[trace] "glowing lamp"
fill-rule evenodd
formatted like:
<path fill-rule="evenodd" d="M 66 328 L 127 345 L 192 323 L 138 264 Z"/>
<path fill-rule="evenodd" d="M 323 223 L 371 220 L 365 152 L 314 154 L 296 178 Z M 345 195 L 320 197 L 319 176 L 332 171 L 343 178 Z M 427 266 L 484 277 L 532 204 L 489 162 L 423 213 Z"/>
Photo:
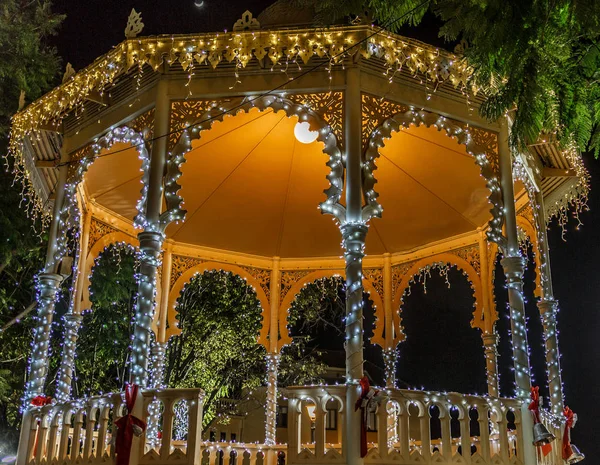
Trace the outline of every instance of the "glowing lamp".
<path fill-rule="evenodd" d="M 309 144 L 315 141 L 318 137 L 318 131 L 311 131 L 310 126 L 308 122 L 298 122 L 295 126 L 294 130 L 294 134 L 297 140 L 301 143 L 305 144 Z"/>

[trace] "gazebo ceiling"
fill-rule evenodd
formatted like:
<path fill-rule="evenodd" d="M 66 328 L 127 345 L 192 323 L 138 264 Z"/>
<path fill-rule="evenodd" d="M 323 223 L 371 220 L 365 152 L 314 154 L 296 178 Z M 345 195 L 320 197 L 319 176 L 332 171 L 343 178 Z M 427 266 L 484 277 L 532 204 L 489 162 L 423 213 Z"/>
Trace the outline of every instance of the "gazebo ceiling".
<path fill-rule="evenodd" d="M 168 226 L 167 236 L 177 242 L 267 257 L 336 257 L 341 255 L 340 234 L 331 216 L 320 214 L 318 207 L 325 198 L 323 191 L 328 188 L 328 156 L 323 153 L 321 142 L 302 144 L 293 136 L 297 118 L 288 118 L 281 112 L 252 110 L 215 123 L 210 130 L 204 131 L 187 154 L 179 182 L 187 216 L 184 222 Z M 471 231 L 485 224 L 490 218 L 488 198 L 489 193 L 474 161 L 457 142 L 433 128 L 418 127 L 395 133 L 381 150 L 375 173 L 380 202 L 384 208 L 383 219 L 372 219 L 366 245 L 368 254 L 396 253 L 411 250 L 430 243 Z M 101 205 L 130 220 L 134 217 L 141 187 L 140 161 L 134 148 L 113 155 L 101 157 L 91 166 L 85 178 L 88 195 Z M 117 143 L 110 151 L 122 150 L 125 146 Z"/>

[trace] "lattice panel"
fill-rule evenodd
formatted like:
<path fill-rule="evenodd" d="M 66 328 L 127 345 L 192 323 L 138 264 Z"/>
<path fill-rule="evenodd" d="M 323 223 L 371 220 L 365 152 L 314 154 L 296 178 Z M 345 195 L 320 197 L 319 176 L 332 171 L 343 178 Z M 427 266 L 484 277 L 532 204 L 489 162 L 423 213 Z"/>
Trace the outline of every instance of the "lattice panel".
<path fill-rule="evenodd" d="M 290 94 L 285 97 L 296 103 L 303 104 L 319 115 L 331 128 L 340 146 L 343 142 L 343 92 L 329 92 L 325 93 Z"/>
<path fill-rule="evenodd" d="M 91 159 L 93 156 L 92 145 L 88 144 L 75 152 L 71 154 L 70 162 L 68 166 L 68 171 L 67 178 L 69 182 L 73 181 L 77 175 L 77 171 L 79 167 L 79 162 L 84 159 Z"/>
<path fill-rule="evenodd" d="M 481 275 L 480 255 L 478 245 L 471 245 L 455 250 L 451 251 L 451 253 L 458 256 L 466 261 L 474 268 L 478 275 Z"/>
<path fill-rule="evenodd" d="M 310 271 L 283 271 L 281 274 L 281 283 L 280 298 L 280 302 L 282 302 L 284 298 L 293 285 L 305 276 L 312 272 Z"/>
<path fill-rule="evenodd" d="M 144 135 L 144 138 L 148 139 L 153 137 L 154 129 L 154 116 L 155 112 L 154 108 L 153 108 L 139 116 L 125 125 Z"/>
<path fill-rule="evenodd" d="M 202 263 L 204 261 L 198 258 L 181 256 L 177 255 L 173 255 L 172 258 L 171 273 L 170 278 L 169 289 L 172 289 L 174 285 L 181 276 L 188 270 Z"/>
<path fill-rule="evenodd" d="M 393 266 L 391 270 L 392 284 L 392 299 L 394 299 L 399 291 L 399 287 L 403 279 L 406 274 L 412 267 L 415 261 L 410 261 L 412 262 L 404 263 L 399 265 Z M 400 290 L 403 292 L 405 290 Z"/>
<path fill-rule="evenodd" d="M 270 285 L 271 271 L 266 269 L 255 268 L 251 267 L 243 266 L 241 268 L 247 272 L 254 278 L 258 281 L 268 300 L 270 301 Z"/>
<path fill-rule="evenodd" d="M 403 113 L 410 110 L 408 106 L 393 102 L 384 98 L 376 97 L 370 94 L 362 94 L 361 98 L 362 102 L 362 134 L 363 146 L 366 146 L 373 131 L 387 119 L 399 113 Z"/>
<path fill-rule="evenodd" d="M 92 218 L 90 225 L 89 239 L 88 244 L 88 251 L 103 237 L 109 234 L 114 232 L 118 232 L 117 229 L 105 223 L 100 221 L 95 218 Z"/>
<path fill-rule="evenodd" d="M 209 110 L 219 105 L 219 101 L 212 99 L 201 99 L 197 100 L 174 101 L 171 105 L 170 121 L 169 150 L 172 150 L 181 136 L 183 129 L 192 124 L 200 118 Z"/>
<path fill-rule="evenodd" d="M 363 269 L 363 275 L 373 286 L 381 298 L 383 299 L 384 295 L 384 284 L 383 273 L 382 269 L 378 268 L 373 268 L 369 269 Z"/>

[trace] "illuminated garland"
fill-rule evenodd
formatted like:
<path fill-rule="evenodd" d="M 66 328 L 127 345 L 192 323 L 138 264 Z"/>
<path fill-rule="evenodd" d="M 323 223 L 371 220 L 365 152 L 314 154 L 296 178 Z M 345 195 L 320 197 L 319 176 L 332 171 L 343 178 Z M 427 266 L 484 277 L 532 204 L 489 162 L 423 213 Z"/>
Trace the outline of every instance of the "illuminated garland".
<path fill-rule="evenodd" d="M 237 113 L 242 112 L 248 112 L 254 108 L 260 111 L 271 109 L 275 112 L 282 111 L 289 117 L 296 116 L 300 122 L 307 122 L 318 131 L 317 140 L 324 144 L 323 152 L 330 157 L 327 165 L 330 169 L 327 178 L 331 185 L 325 192 L 327 199 L 320 204 L 321 211 L 332 215 L 342 223 L 345 217 L 345 208 L 340 202 L 344 186 L 343 175 L 344 169 L 341 151 L 336 138 L 330 126 L 325 123 L 320 117 L 307 106 L 296 103 L 277 95 L 266 95 L 268 96 L 250 97 L 237 99 L 229 104 L 229 108 L 235 108 Z M 165 182 L 165 197 L 169 211 L 177 216 L 176 221 L 182 218 L 185 212 L 182 208 L 183 198 L 177 193 L 182 187 L 176 182 L 181 175 L 181 167 L 185 161 L 185 154 L 192 150 L 192 141 L 201 137 L 201 132 L 211 128 L 214 123 L 223 120 L 227 113 L 227 107 L 214 107 L 203 115 L 196 122 L 190 122 L 189 129 L 184 130 L 172 153 L 167 161 L 167 178 Z"/>
<path fill-rule="evenodd" d="M 394 74 L 403 69 L 437 86 L 445 82 L 476 92 L 468 86 L 471 70 L 464 61 L 453 55 L 427 45 L 367 26 L 351 26 L 326 29 L 300 29 L 288 31 L 254 31 L 140 38 L 125 41 L 87 67 L 72 76 L 64 83 L 13 116 L 9 150 L 15 161 L 13 172 L 28 185 L 28 204 L 35 214 L 44 214 L 42 201 L 36 197 L 23 152 L 23 144 L 26 137 L 36 137 L 43 127 L 58 127 L 68 113 L 82 111 L 86 100 L 93 96 L 103 97 L 118 78 L 134 69 L 138 72 L 138 89 L 144 64 L 156 71 L 164 64 L 172 66 L 178 63 L 188 75 L 188 85 L 199 65 L 214 69 L 222 62 L 235 62 L 236 82 L 239 77 L 238 73 L 253 59 L 260 61 L 267 60 L 272 63 L 271 72 L 276 66 L 286 70 L 291 63 L 299 69 L 313 58 L 328 58 L 330 62 L 327 69 L 331 74 L 332 66 L 343 63 L 347 56 L 358 53 L 366 59 L 373 57 L 384 60 L 388 73 Z"/>
<path fill-rule="evenodd" d="M 487 233 L 490 240 L 497 243 L 501 242 L 503 220 L 503 205 L 502 194 L 499 180 L 490 162 L 487 151 L 475 143 L 468 127 L 463 127 L 452 120 L 440 115 L 422 110 L 411 109 L 404 113 L 400 113 L 386 120 L 377 128 L 373 132 L 369 141 L 363 166 L 363 187 L 367 204 L 363 210 L 363 220 L 367 221 L 374 217 L 382 217 L 383 208 L 377 200 L 378 194 L 375 190 L 376 179 L 374 173 L 377 168 L 376 161 L 379 156 L 379 149 L 385 146 L 385 140 L 391 138 L 393 133 L 408 129 L 412 126 L 419 126 L 434 127 L 439 131 L 444 131 L 446 135 L 464 146 L 467 153 L 473 156 L 475 162 L 479 165 L 482 177 L 486 180 L 486 186 L 490 192 L 489 201 L 492 206 L 491 212 L 492 216 Z"/>

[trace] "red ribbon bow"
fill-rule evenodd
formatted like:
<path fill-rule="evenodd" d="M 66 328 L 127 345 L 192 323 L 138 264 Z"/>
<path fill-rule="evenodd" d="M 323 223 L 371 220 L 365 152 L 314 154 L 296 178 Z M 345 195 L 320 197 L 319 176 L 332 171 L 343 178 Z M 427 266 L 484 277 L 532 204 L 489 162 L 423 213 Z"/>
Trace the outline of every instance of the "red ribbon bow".
<path fill-rule="evenodd" d="M 371 387 L 368 378 L 364 375 L 359 382 L 361 393 L 355 404 L 355 411 L 361 408 L 361 458 L 364 458 L 367 454 L 368 450 L 367 443 L 367 432 L 368 408 L 375 399 L 373 398 L 380 392 Z"/>
<path fill-rule="evenodd" d="M 128 414 L 115 421 L 116 426 L 118 427 L 115 447 L 116 459 L 116 465 L 129 465 L 132 442 L 134 434 L 134 425 L 142 429 L 142 431 L 146 429 L 146 424 L 141 420 L 131 414 L 134 407 L 138 392 L 139 386 L 135 384 L 131 385 L 127 384 L 125 388 L 125 398 Z"/>
<path fill-rule="evenodd" d="M 563 436 L 563 448 L 562 453 L 563 459 L 567 460 L 573 453 L 570 441 L 570 430 L 575 426 L 576 418 L 574 412 L 567 406 L 562 410 L 566 420 L 565 425 Z"/>
<path fill-rule="evenodd" d="M 36 406 L 43 406 L 51 404 L 52 400 L 52 398 L 48 396 L 42 395 L 38 395 L 31 400 L 31 405 Z"/>
<path fill-rule="evenodd" d="M 531 387 L 531 392 L 530 396 L 532 400 L 528 407 L 528 408 L 532 413 L 534 417 L 534 424 L 540 423 L 539 410 L 539 386 Z"/>

